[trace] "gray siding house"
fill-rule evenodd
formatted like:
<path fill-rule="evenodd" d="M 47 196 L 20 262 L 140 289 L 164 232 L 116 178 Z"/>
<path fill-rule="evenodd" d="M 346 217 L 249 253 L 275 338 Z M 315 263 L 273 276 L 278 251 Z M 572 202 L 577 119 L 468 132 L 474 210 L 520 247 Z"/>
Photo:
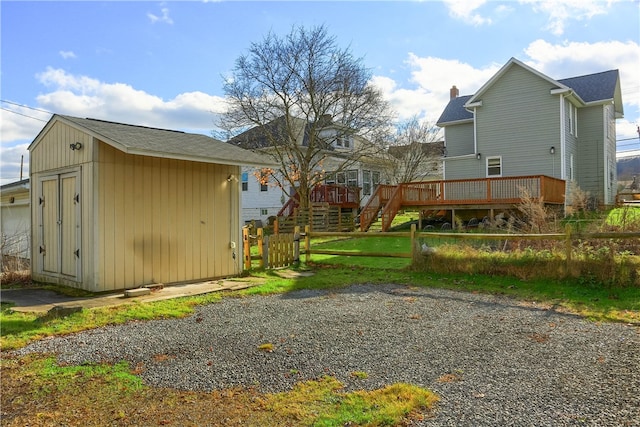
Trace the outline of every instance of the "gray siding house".
<path fill-rule="evenodd" d="M 609 205 L 615 203 L 617 183 L 616 162 L 616 119 L 624 117 L 618 69 L 558 80 L 549 77 L 512 57 L 502 68 L 473 95 L 459 96 L 455 85 L 451 90 L 451 99 L 436 123 L 445 130 L 444 180 L 544 175 L 574 183 L 600 205 Z M 566 191 L 571 191 L 572 185 L 566 185 Z"/>

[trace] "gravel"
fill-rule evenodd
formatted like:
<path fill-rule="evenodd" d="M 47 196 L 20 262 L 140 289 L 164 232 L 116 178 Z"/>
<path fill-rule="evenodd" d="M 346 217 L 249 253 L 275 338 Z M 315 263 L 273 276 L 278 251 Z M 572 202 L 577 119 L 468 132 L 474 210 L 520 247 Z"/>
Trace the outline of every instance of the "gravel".
<path fill-rule="evenodd" d="M 194 315 L 183 319 L 133 322 L 36 342 L 14 353 L 56 352 L 61 363 L 77 364 L 126 360 L 143 369 L 142 377 L 148 385 L 205 391 L 237 386 L 255 387 L 264 392 L 288 391 L 297 382 L 332 374 L 345 384 L 346 390 L 379 388 L 399 381 L 426 387 L 441 396 L 434 417 L 419 422 L 423 426 L 640 426 L 640 329 L 629 325 L 596 323 L 531 303 L 524 303 L 505 297 L 391 285 L 356 285 L 337 290 L 325 291 L 303 290 L 280 295 L 230 298 L 197 309 Z M 272 352 L 259 348 L 271 343 Z"/>

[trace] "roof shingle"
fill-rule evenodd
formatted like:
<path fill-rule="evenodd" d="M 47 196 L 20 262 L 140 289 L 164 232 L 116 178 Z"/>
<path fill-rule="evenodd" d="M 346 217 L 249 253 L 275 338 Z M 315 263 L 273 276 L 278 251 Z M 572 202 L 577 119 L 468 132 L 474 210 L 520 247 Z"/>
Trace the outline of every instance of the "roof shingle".
<path fill-rule="evenodd" d="M 103 141 L 110 144 L 127 153 L 189 160 L 223 164 L 263 166 L 267 162 L 260 155 L 202 134 L 195 134 L 178 131 L 126 124 L 88 118 L 81 118 L 63 115 L 54 115 L 53 121 L 56 117 L 87 130 Z"/>

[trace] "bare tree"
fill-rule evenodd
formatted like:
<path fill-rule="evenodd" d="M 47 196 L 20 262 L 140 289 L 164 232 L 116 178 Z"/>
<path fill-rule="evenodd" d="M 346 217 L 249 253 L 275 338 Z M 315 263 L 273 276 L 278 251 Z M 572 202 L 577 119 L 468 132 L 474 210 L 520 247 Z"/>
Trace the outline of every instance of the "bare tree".
<path fill-rule="evenodd" d="M 245 139 L 233 138 L 229 142 L 249 148 L 262 148 L 279 165 L 278 170 L 265 169 L 259 173 L 274 179 L 286 191 L 290 187 L 299 193 L 301 207 L 308 207 L 310 190 L 325 179 L 325 164 L 330 156 L 332 172 L 343 170 L 366 155 L 370 155 L 383 148 L 383 141 L 391 121 L 387 103 L 383 99 L 381 92 L 370 84 L 370 72 L 363 65 L 362 59 L 354 58 L 349 50 L 339 48 L 334 37 L 329 36 L 324 25 L 307 30 L 303 27 L 295 27 L 283 38 L 269 32 L 262 42 L 252 44 L 247 53 L 239 57 L 231 74 L 225 81 L 224 88 L 229 110 L 223 115 L 221 126 L 231 136 L 243 133 Z"/>
<path fill-rule="evenodd" d="M 442 159 L 444 147 L 442 142 L 440 129 L 428 122 L 422 122 L 415 116 L 397 126 L 397 134 L 389 148 L 389 154 L 394 160 L 388 181 L 396 183 L 402 183 L 432 179 L 437 175 Z"/>

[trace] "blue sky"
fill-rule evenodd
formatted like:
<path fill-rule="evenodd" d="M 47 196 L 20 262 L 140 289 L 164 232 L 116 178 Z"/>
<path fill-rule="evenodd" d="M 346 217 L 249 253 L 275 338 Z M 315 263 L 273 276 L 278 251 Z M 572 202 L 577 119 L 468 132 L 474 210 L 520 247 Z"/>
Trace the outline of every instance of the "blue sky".
<path fill-rule="evenodd" d="M 455 84 L 463 95 L 472 94 L 513 56 L 552 78 L 559 79 L 614 69 L 620 69 L 625 118 L 617 122 L 619 152 L 640 152 L 637 127 L 640 123 L 640 2 L 636 0 L 541 0 L 495 1 L 484 0 L 308 2 L 304 1 L 260 2 L 234 1 L 131 2 L 117 1 L 105 2 L 5 1 L 0 2 L 1 35 L 0 128 L 0 184 L 19 180 L 20 157 L 25 156 L 24 177 L 28 176 L 28 146 L 51 116 L 50 112 L 209 134 L 213 131 L 216 115 L 224 109 L 222 86 L 223 76 L 228 75 L 238 56 L 246 51 L 252 42 L 260 42 L 269 31 L 284 35 L 295 25 L 324 25 L 342 47 L 347 47 L 371 69 L 374 83 L 379 86 L 401 119 L 416 115 L 435 122 L 448 101 L 450 87 Z"/>

